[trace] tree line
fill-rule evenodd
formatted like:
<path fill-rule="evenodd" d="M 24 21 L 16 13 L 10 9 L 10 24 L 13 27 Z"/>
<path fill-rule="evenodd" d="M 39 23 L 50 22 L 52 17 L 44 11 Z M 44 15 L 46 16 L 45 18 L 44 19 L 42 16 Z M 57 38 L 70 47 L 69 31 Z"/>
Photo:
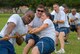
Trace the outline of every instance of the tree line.
<path fill-rule="evenodd" d="M 70 7 L 80 8 L 80 0 L 0 0 L 0 7 L 15 8 L 17 8 L 18 10 L 19 6 L 23 6 L 24 5 L 28 6 L 32 9 L 37 8 L 35 7 L 39 4 L 43 4 L 48 7 L 52 7 L 52 6 L 54 3 L 58 3 L 60 5 L 65 4 L 69 6 Z"/>

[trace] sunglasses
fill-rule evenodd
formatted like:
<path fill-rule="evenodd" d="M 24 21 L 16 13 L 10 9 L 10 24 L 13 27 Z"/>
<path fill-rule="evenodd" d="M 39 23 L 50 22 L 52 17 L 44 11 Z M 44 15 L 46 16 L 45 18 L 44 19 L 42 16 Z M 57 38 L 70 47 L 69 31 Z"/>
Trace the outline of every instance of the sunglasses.
<path fill-rule="evenodd" d="M 39 12 L 45 12 L 42 10 L 36 10 Z"/>

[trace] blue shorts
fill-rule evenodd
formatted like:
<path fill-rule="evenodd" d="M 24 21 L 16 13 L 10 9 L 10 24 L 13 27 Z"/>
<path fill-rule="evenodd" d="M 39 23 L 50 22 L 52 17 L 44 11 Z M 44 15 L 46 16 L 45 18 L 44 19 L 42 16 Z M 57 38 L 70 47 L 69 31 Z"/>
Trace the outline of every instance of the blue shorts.
<path fill-rule="evenodd" d="M 54 42 L 51 38 L 47 37 L 44 37 L 40 39 L 39 42 L 37 42 L 36 46 L 38 47 L 40 54 L 50 54 L 55 50 L 54 46 Z"/>
<path fill-rule="evenodd" d="M 58 26 L 59 25 L 54 23 L 55 30 L 57 30 Z"/>
<path fill-rule="evenodd" d="M 75 25 L 70 25 L 70 29 L 72 32 L 76 31 L 77 33 L 77 29 Z"/>
<path fill-rule="evenodd" d="M 13 45 L 8 41 L 4 40 L 0 40 L 0 54 L 15 54 L 15 51 Z M 0 38 L 2 38 L 1 35 Z"/>
<path fill-rule="evenodd" d="M 65 35 L 69 33 L 70 30 L 69 27 L 63 27 L 55 29 L 59 32 L 64 32 L 65 34 Z"/>
<path fill-rule="evenodd" d="M 79 26 L 80 26 L 80 22 L 79 24 L 76 25 Z"/>
<path fill-rule="evenodd" d="M 34 34 L 27 34 L 26 37 L 26 41 L 25 41 L 27 44 L 29 39 L 33 39 L 35 41 L 35 45 L 39 40 L 39 37 Z"/>

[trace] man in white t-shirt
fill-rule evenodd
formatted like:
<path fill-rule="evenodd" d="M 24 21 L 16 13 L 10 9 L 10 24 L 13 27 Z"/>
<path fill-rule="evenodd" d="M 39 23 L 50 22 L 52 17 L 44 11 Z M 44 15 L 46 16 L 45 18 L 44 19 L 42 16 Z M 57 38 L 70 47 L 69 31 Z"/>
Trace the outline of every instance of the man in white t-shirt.
<path fill-rule="evenodd" d="M 29 30 L 33 30 L 37 27 L 40 27 L 42 24 L 42 22 L 40 18 L 42 14 L 45 10 L 45 9 L 44 5 L 40 4 L 42 5 L 38 5 L 36 10 L 35 17 L 31 23 L 28 25 L 30 26 Z M 38 42 L 39 38 L 39 36 L 37 36 L 41 33 L 36 33 L 38 34 L 27 34 L 26 39 L 26 43 L 27 43 L 25 47 L 24 46 L 23 54 L 28 54 L 30 48 L 31 48 Z"/>
<path fill-rule="evenodd" d="M 54 4 L 53 7 L 55 11 L 54 16 L 54 21 L 52 21 L 56 24 L 58 24 L 58 27 L 56 28 L 58 39 L 59 37 L 60 43 L 61 46 L 59 51 L 56 52 L 58 53 L 65 53 L 64 46 L 64 36 L 69 32 L 67 31 L 69 26 L 67 18 L 65 13 L 63 12 L 65 11 L 61 11 L 59 8 L 59 5 L 58 4 Z M 57 43 L 57 37 L 56 39 L 56 45 Z"/>
<path fill-rule="evenodd" d="M 65 43 L 65 44 L 69 44 L 68 39 L 69 34 L 70 30 L 70 24 L 68 27 L 68 33 L 66 34 L 64 39 Z M 66 15 L 68 23 L 69 25 L 69 8 L 66 6 L 64 9 L 64 11 Z"/>
<path fill-rule="evenodd" d="M 19 42 L 23 42 L 23 37 L 21 37 L 19 36 L 27 32 L 27 30 L 25 26 L 26 25 L 28 24 L 33 20 L 34 16 L 34 12 L 30 10 L 26 12 L 22 18 L 21 19 L 20 15 L 16 14 L 11 15 L 3 29 L 1 30 L 0 34 L 0 38 L 6 37 L 5 38 L 7 39 L 3 40 L 0 40 L 0 54 L 15 54 L 14 46 L 13 46 L 17 41 L 17 45 L 18 43 L 20 46 Z M 10 38 L 10 36 L 14 36 L 15 35 L 19 37 L 15 38 Z"/>
<path fill-rule="evenodd" d="M 62 11 L 64 11 L 64 9 L 68 6 L 65 4 L 61 4 L 63 5 L 58 8 Z"/>
<path fill-rule="evenodd" d="M 80 40 L 80 14 L 76 12 L 76 9 L 74 7 L 71 11 L 71 13 L 69 15 L 70 23 L 71 27 L 71 31 L 76 31 L 78 35 L 78 40 Z"/>

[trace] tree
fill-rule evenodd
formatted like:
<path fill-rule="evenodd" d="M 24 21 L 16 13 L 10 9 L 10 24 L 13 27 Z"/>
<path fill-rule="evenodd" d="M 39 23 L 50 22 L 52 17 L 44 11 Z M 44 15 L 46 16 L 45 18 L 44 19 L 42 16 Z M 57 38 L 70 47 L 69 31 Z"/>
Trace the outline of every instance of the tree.
<path fill-rule="evenodd" d="M 42 3 L 43 4 L 48 7 L 52 7 L 54 3 L 58 3 L 60 5 L 64 4 L 64 3 L 68 5 L 69 7 L 73 7 L 80 8 L 80 0 L 0 0 L 0 7 L 6 7 L 11 8 L 15 8 L 16 11 L 16 13 L 19 8 L 19 6 L 28 5 L 30 8 L 31 9 L 35 10 L 37 5 Z"/>

